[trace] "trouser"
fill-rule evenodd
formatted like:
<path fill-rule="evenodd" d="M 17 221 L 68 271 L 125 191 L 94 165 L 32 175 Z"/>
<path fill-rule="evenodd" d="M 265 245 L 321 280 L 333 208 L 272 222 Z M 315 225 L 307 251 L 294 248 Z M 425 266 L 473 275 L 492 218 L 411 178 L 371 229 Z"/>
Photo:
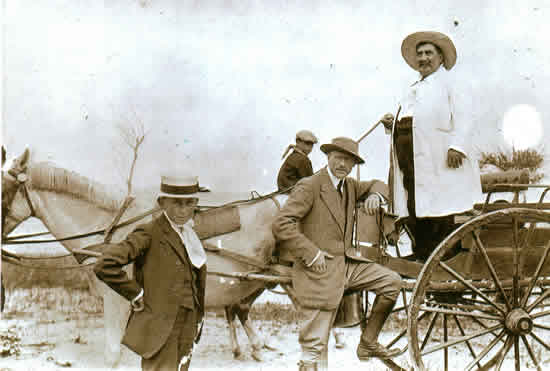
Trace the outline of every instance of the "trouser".
<path fill-rule="evenodd" d="M 184 307 L 180 307 L 178 312 L 171 332 L 162 348 L 152 357 L 148 359 L 143 358 L 141 363 L 143 371 L 188 371 L 191 359 L 194 342 L 197 332 L 198 311 L 190 309 Z"/>
<path fill-rule="evenodd" d="M 345 290 L 351 290 L 355 291 L 364 290 L 374 291 L 378 295 L 382 295 L 395 301 L 401 289 L 401 277 L 395 272 L 381 265 L 374 263 L 367 263 L 351 261 L 346 261 Z M 308 361 L 319 362 L 320 364 L 327 363 L 328 342 L 332 326 L 337 312 L 337 307 L 333 310 L 325 310 L 310 308 L 302 308 L 304 314 L 306 319 L 302 323 L 299 335 L 299 340 L 302 351 L 302 361 Z"/>
<path fill-rule="evenodd" d="M 403 185 L 407 193 L 407 206 L 409 217 L 406 224 L 415 240 L 412 249 L 415 256 L 420 260 L 425 261 L 435 249 L 443 239 L 447 237 L 455 228 L 453 215 L 440 217 L 427 217 L 417 218 L 415 208 L 415 185 L 414 162 L 414 154 L 412 128 L 408 125 L 404 125 L 400 127 L 399 123 L 394 133 L 394 138 L 397 158 L 399 167 L 403 175 Z"/>

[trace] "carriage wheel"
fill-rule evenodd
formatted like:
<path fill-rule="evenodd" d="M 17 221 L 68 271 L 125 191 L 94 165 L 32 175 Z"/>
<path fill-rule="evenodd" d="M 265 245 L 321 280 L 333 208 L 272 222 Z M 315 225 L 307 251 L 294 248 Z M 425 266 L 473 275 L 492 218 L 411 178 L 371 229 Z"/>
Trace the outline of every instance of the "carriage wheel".
<path fill-rule="evenodd" d="M 550 276 L 550 213 L 541 210 L 510 208 L 481 215 L 465 223 L 445 239 L 432 254 L 422 269 L 415 286 L 409 311 L 408 324 L 409 351 L 410 359 L 416 369 L 465 369 L 507 369 L 536 368 L 541 371 L 542 362 L 548 362 L 550 347 L 550 288 L 548 284 Z M 458 245 L 470 251 L 470 264 L 454 264 L 452 259 L 445 260 L 446 253 Z"/>

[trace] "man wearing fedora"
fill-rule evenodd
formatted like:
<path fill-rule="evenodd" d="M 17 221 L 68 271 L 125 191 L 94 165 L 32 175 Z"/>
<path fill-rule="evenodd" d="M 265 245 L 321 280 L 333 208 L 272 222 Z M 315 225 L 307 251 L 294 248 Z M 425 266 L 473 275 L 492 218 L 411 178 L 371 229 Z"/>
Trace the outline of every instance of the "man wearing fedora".
<path fill-rule="evenodd" d="M 474 203 L 481 199 L 481 188 L 478 164 L 473 155 L 471 145 L 471 133 L 472 121 L 470 107 L 466 106 L 466 94 L 461 94 L 452 82 L 451 70 L 456 62 L 457 56 L 455 47 L 451 39 L 442 33 L 429 31 L 413 33 L 405 38 L 400 50 L 407 64 L 419 72 L 419 79 L 410 86 L 408 93 L 401 103 L 401 119 L 395 122 L 392 114 L 385 115 L 382 121 L 392 135 L 391 146 L 390 189 L 393 209 L 405 222 L 414 239 L 413 248 L 413 258 L 425 261 L 441 241 L 454 230 L 454 215 L 471 210 Z"/>
<path fill-rule="evenodd" d="M 278 190 L 281 191 L 286 190 L 295 185 L 300 179 L 313 175 L 313 171 L 312 164 L 308 156 L 311 152 L 314 146 L 318 141 L 317 137 L 309 130 L 302 130 L 296 133 L 295 143 L 288 146 L 282 157 L 284 159 L 287 154 L 291 149 L 293 150 L 283 163 L 279 171 L 277 179 Z"/>
<path fill-rule="evenodd" d="M 377 180 L 362 182 L 347 177 L 354 165 L 365 163 L 358 153 L 358 143 L 349 138 L 339 137 L 333 139 L 331 143 L 322 145 L 321 150 L 328 156 L 328 165 L 312 176 L 299 181 L 291 192 L 288 199 L 273 221 L 273 232 L 278 240 L 292 246 L 294 261 L 292 272 L 292 282 L 300 307 L 304 310 L 306 318 L 302 324 L 299 336 L 302 352 L 300 370 L 328 369 L 327 345 L 331 328 L 344 290 L 369 290 L 377 293 L 367 325 L 357 349 L 357 355 L 362 361 L 371 357 L 390 358 L 400 353 L 397 349 L 389 350 L 377 342 L 378 336 L 393 307 L 401 286 L 401 278 L 397 273 L 361 257 L 352 245 L 353 215 L 356 200 L 367 194 L 365 204 L 366 211 L 372 215 L 379 207 L 382 195 L 387 191 L 383 183 Z"/>
<path fill-rule="evenodd" d="M 141 356 L 143 370 L 188 370 L 194 345 L 200 336 L 204 311 L 205 284 L 206 278 L 206 254 L 200 241 L 193 229 L 193 218 L 199 199 L 200 190 L 197 177 L 181 176 L 163 176 L 157 201 L 163 213 L 151 222 L 139 226 L 120 243 L 107 245 L 94 269 L 97 276 L 115 291 L 130 301 L 132 308 L 122 343 Z M 122 268 L 131 262 L 135 262 L 135 278 L 130 279 Z"/>

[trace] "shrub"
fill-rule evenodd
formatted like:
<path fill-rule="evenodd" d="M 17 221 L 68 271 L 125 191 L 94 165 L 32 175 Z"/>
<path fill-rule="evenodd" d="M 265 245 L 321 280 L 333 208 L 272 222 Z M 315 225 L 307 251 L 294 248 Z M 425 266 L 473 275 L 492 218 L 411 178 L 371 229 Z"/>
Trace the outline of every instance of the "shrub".
<path fill-rule="evenodd" d="M 513 148 L 511 153 L 506 153 L 502 151 L 494 153 L 482 152 L 479 162 L 479 166 L 482 167 L 488 164 L 496 166 L 505 171 L 508 170 L 518 170 L 527 169 L 529 172 L 530 183 L 535 183 L 539 181 L 544 177 L 544 173 L 541 171 L 544 161 L 544 155 L 540 152 L 534 149 L 516 150 Z"/>

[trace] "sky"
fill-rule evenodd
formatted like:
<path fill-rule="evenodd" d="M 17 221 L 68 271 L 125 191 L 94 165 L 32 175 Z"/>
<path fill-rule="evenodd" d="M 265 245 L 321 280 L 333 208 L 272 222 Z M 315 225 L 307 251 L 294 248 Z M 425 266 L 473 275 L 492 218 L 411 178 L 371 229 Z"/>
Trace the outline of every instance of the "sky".
<path fill-rule="evenodd" d="M 452 70 L 458 88 L 471 93 L 477 153 L 510 147 L 502 134 L 503 116 L 517 105 L 529 105 L 536 114 L 515 115 L 506 125 L 514 130 L 506 136 L 534 136 L 540 150 L 550 135 L 545 123 L 550 114 L 550 68 L 549 27 L 550 3 L 543 1 L 393 1 L 320 1 L 246 0 L 240 1 L 124 0 L 97 1 L 53 0 L 4 0 L 3 57 L 2 142 L 13 157 L 29 145 L 35 161 L 45 159 L 107 184 L 123 185 L 129 162 L 119 154 L 131 151 L 122 143 L 117 125 L 143 124 L 147 134 L 140 150 L 134 181 L 135 188 L 157 186 L 160 173 L 186 172 L 198 175 L 202 184 L 216 191 L 237 192 L 256 190 L 263 194 L 274 190 L 282 153 L 300 129 L 311 129 L 324 144 L 336 136 L 360 137 L 387 112 L 396 113 L 398 101 L 418 74 L 405 63 L 400 52 L 401 41 L 410 33 L 422 30 L 437 30 L 450 36 L 458 51 L 457 64 Z M 387 179 L 389 140 L 381 126 L 361 142 L 360 151 L 367 163 L 361 167 L 361 179 Z M 326 158 L 317 145 L 310 156 L 315 170 L 326 164 Z M 540 120 L 543 129 L 524 130 L 533 127 L 532 116 Z"/>

